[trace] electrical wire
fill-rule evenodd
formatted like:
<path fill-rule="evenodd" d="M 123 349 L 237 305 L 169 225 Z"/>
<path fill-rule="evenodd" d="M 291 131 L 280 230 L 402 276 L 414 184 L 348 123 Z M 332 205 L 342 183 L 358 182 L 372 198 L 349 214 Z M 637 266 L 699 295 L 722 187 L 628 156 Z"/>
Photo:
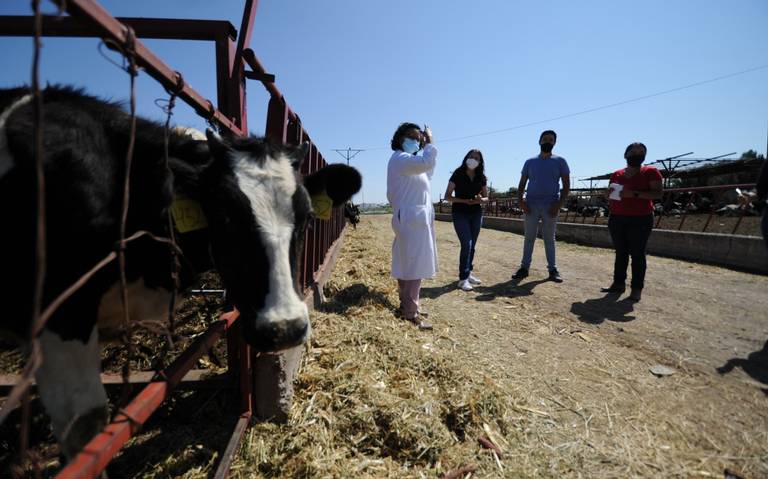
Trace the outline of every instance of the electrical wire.
<path fill-rule="evenodd" d="M 688 89 L 761 70 L 768 68 L 768 64 L 759 66 L 692 83 L 677 87 L 649 94 L 636 97 L 621 101 L 558 116 L 547 119 L 534 121 L 505 128 L 467 135 L 440 140 L 437 144 L 452 142 L 479 137 L 492 135 L 524 128 L 540 124 L 546 123 L 582 115 L 652 98 Z M 374 147 L 372 148 L 363 148 L 367 151 L 388 149 L 390 147 Z"/>

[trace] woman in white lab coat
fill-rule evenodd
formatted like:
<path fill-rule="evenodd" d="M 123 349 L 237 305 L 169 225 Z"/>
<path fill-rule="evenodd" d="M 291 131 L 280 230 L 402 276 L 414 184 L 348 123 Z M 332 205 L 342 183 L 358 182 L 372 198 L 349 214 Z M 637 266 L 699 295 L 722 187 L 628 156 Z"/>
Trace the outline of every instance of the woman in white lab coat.
<path fill-rule="evenodd" d="M 392 250 L 392 276 L 397 279 L 402 312 L 406 319 L 415 323 L 421 329 L 433 329 L 430 324 L 422 320 L 423 315 L 419 310 L 419 293 L 422 279 L 431 278 L 438 271 L 434 218 L 430 185 L 436 162 L 437 150 L 432 144 L 431 130 L 425 126 L 423 133 L 415 123 L 402 123 L 392 137 L 391 147 L 394 152 L 389 160 L 387 174 L 387 196 L 393 211 L 392 225 L 395 235 Z"/>

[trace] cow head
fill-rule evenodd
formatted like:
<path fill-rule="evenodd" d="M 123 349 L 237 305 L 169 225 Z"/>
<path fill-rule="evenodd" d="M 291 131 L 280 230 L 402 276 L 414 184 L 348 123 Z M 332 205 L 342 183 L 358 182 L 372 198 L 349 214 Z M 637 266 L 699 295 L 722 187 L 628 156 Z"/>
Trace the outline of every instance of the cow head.
<path fill-rule="evenodd" d="M 345 165 L 330 165 L 303 179 L 298 174 L 299 166 L 307 154 L 307 146 L 295 147 L 278 146 L 262 138 L 224 138 L 207 130 L 208 148 L 213 159 L 200 176 L 200 198 L 210 226 L 212 256 L 233 301 L 240 312 L 246 341 L 258 351 L 277 351 L 303 343 L 308 338 L 310 327 L 307 308 L 302 299 L 297 272 L 307 222 L 313 214 L 311 196 L 329 197 L 334 206 L 342 204 L 361 188 L 361 176 L 356 170 Z"/>

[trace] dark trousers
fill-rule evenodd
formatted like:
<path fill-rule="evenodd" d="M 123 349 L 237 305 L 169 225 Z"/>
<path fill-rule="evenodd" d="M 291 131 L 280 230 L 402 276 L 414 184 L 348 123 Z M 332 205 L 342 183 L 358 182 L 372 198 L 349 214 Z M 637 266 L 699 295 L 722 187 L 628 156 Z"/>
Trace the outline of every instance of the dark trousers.
<path fill-rule="evenodd" d="M 764 209 L 761 223 L 761 227 L 764 240 L 766 246 L 768 249 L 768 204 Z"/>
<path fill-rule="evenodd" d="M 653 227 L 653 215 L 641 216 L 630 216 L 610 215 L 608 226 L 616 253 L 614 267 L 614 283 L 624 284 L 627 277 L 627 270 L 630 256 L 632 260 L 632 272 L 631 289 L 642 289 L 644 285 L 644 279 L 646 271 L 646 246 Z"/>
<path fill-rule="evenodd" d="M 475 252 L 476 244 L 482 224 L 482 212 L 471 213 L 455 212 L 455 210 L 452 214 L 454 228 L 460 241 L 459 274 L 460 281 L 468 278 L 473 266 L 473 260 Z"/>

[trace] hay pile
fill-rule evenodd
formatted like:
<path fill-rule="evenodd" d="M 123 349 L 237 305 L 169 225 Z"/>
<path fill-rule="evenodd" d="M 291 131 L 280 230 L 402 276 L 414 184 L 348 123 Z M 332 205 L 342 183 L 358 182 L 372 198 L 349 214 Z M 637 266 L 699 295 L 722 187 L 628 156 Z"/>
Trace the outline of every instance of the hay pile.
<path fill-rule="evenodd" d="M 248 431 L 239 458 L 233 469 L 234 477 L 414 477 L 433 476 L 470 464 L 477 465 L 477 475 L 486 476 L 504 467 L 489 449 L 482 449 L 477 439 L 484 437 L 502 450 L 507 450 L 509 439 L 523 433 L 526 426 L 512 397 L 470 367 L 460 368 L 452 361 L 451 354 L 455 340 L 438 332 L 424 334 L 396 317 L 397 294 L 394 281 L 387 276 L 388 253 L 366 248 L 367 232 L 358 230 L 348 241 L 325 291 L 328 302 L 312 315 L 314 336 L 296 386 L 296 397 L 288 425 L 257 424 Z"/>
<path fill-rule="evenodd" d="M 325 293 L 328 301 L 321 310 L 312 313 L 314 332 L 297 385 L 290 422 L 286 425 L 256 424 L 248 431 L 233 470 L 234 477 L 439 477 L 468 465 L 476 466 L 472 477 L 723 477 L 724 467 L 744 471 L 743 477 L 764 477 L 768 470 L 768 419 L 765 395 L 734 380 L 726 381 L 682 359 L 661 355 L 640 333 L 651 324 L 652 316 L 641 307 L 635 314 L 644 315 L 641 323 L 595 326 L 577 321 L 554 309 L 572 303 L 580 287 L 566 289 L 532 280 L 528 286 L 516 287 L 494 272 L 512 270 L 515 259 L 490 255 L 477 263 L 488 283 L 469 296 L 454 290 L 453 270 L 458 247 L 450 225 L 439 225 L 442 271 L 422 292 L 434 314 L 435 331 L 423 333 L 396 317 L 396 284 L 389 276 L 389 226 L 387 217 L 364 217 L 357 230 L 350 232 Z M 485 231 L 484 244 L 498 255 L 520 238 Z M 679 372 L 670 378 L 658 379 L 647 371 L 655 363 L 672 364 Z M 599 261 L 600 250 L 578 251 L 584 261 Z M 500 449 L 500 455 L 479 443 L 481 437 Z M 570 244 L 561 253 L 569 254 Z"/>

